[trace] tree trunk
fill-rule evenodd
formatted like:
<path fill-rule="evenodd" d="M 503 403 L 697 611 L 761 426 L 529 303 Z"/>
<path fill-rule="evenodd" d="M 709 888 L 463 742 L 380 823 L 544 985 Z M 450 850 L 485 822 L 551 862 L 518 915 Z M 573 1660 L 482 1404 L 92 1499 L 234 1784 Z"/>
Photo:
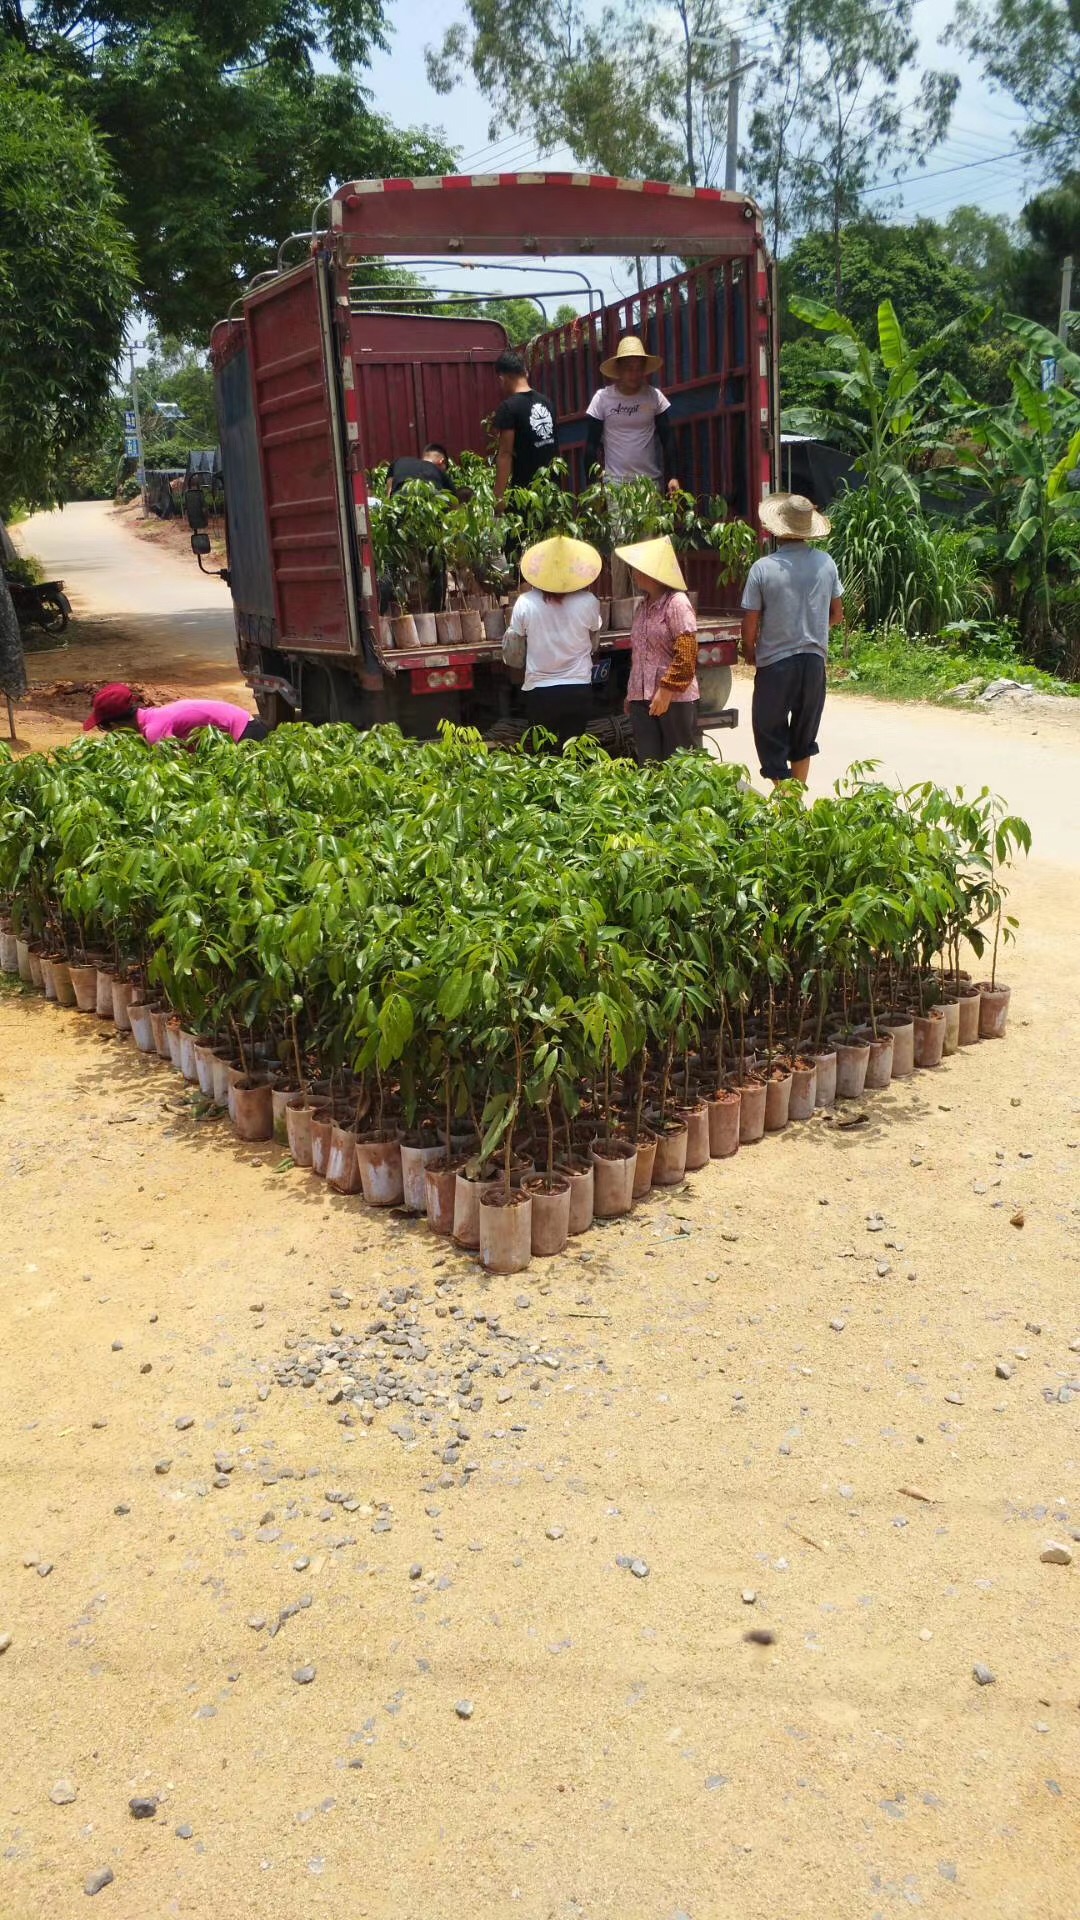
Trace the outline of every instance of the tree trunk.
<path fill-rule="evenodd" d="M 0 691 L 14 701 L 25 696 L 27 689 L 25 661 L 18 621 L 8 586 L 0 570 Z"/>

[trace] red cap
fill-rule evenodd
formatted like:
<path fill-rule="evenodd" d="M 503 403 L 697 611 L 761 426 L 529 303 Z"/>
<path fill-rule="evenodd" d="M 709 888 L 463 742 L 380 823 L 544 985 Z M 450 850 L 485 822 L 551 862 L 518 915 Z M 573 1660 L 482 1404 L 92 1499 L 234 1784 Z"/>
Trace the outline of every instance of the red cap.
<path fill-rule="evenodd" d="M 104 722 L 120 718 L 131 712 L 136 704 L 133 688 L 125 683 L 110 683 L 100 688 L 94 697 L 89 715 L 83 724 L 83 731 L 92 731 Z"/>

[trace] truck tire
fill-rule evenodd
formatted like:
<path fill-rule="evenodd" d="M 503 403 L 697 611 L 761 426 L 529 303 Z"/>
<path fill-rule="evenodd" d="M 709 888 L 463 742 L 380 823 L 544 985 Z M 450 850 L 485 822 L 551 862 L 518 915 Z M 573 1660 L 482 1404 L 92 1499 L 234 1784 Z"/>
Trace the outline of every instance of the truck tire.
<path fill-rule="evenodd" d="M 284 696 L 276 692 L 257 692 L 255 694 L 256 707 L 260 718 L 271 730 L 295 717 L 292 705 Z"/>

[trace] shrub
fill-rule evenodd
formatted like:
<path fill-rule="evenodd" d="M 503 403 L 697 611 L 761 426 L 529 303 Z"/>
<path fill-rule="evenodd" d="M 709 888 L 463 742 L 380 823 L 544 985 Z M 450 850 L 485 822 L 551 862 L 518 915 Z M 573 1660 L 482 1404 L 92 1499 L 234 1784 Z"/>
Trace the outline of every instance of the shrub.
<path fill-rule="evenodd" d="M 932 525 L 910 497 L 900 492 L 882 492 L 868 487 L 842 491 L 830 510 L 833 530 L 830 547 L 839 569 L 852 619 L 866 627 L 899 628 L 915 634 L 938 635 L 946 625 L 970 618 L 990 605 L 990 587 L 979 573 L 975 546 L 970 535 L 956 528 Z"/>

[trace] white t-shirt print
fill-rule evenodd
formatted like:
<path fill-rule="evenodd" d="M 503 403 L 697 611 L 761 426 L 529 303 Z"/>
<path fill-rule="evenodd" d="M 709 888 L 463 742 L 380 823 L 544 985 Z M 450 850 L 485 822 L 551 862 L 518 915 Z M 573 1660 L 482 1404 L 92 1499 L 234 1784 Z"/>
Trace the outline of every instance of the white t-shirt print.
<path fill-rule="evenodd" d="M 605 475 L 612 480 L 621 480 L 643 475 L 658 481 L 662 478 L 662 467 L 655 435 L 655 424 L 658 416 L 669 410 L 671 403 L 660 390 L 646 383 L 635 396 L 622 395 L 615 386 L 605 387 L 593 395 L 587 410 L 588 415 L 603 423 Z"/>
<path fill-rule="evenodd" d="M 554 425 L 551 412 L 546 402 L 537 402 L 532 407 L 529 418 L 529 425 L 537 447 L 551 445 L 554 440 Z"/>

